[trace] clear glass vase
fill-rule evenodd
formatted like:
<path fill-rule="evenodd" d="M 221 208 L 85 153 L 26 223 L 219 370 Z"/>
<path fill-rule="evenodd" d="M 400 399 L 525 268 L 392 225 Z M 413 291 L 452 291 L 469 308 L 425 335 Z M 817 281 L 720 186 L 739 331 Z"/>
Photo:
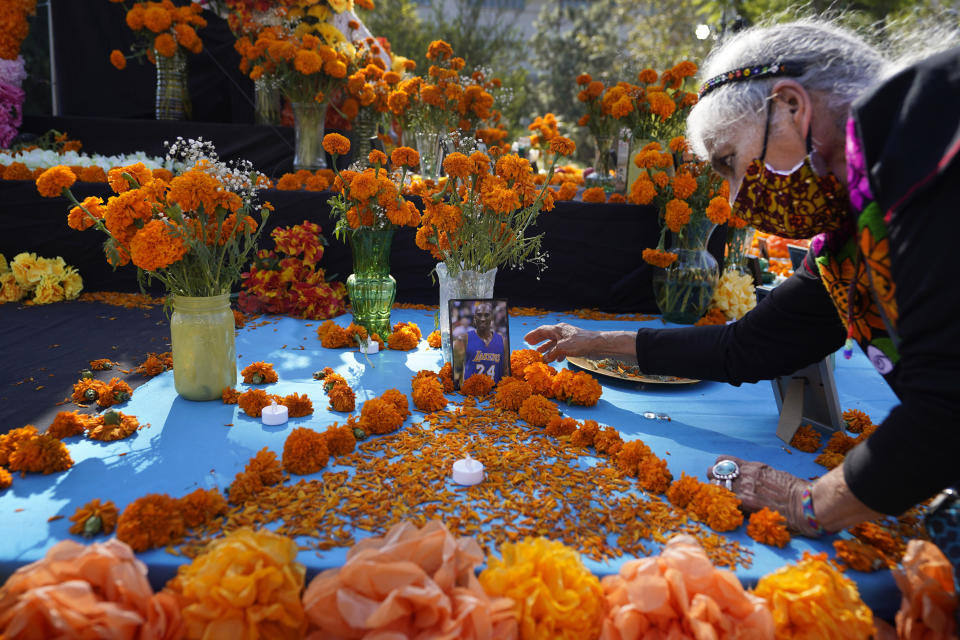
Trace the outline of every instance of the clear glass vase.
<path fill-rule="evenodd" d="M 172 57 L 163 56 L 155 48 L 153 54 L 156 61 L 156 86 L 155 119 L 160 120 L 184 120 L 190 118 L 192 112 L 187 83 L 187 60 L 183 51 L 178 45 Z"/>
<path fill-rule="evenodd" d="M 614 144 L 615 138 L 612 134 L 608 136 L 594 136 L 595 152 L 593 167 L 594 171 L 585 177 L 585 187 L 602 187 L 608 194 L 613 192 L 616 186 Z"/>
<path fill-rule="evenodd" d="M 205 297 L 191 297 L 177 296 L 173 297 L 173 313 L 170 320 L 171 342 L 175 389 L 182 398 L 194 401 L 207 401 L 221 399 L 223 389 L 236 386 L 237 372 L 235 341 L 235 322 L 230 306 L 230 293 L 215 296 Z"/>
<path fill-rule="evenodd" d="M 679 257 L 667 268 L 655 268 L 653 276 L 653 291 L 658 306 L 665 321 L 680 324 L 694 324 L 705 314 L 718 283 L 719 273 L 717 260 L 706 249 L 707 242 L 716 225 L 709 221 L 699 222 L 695 215 L 679 234 L 670 232 L 672 242 L 670 251 Z"/>
<path fill-rule="evenodd" d="M 392 225 L 384 229 L 361 228 L 348 232 L 352 252 L 354 271 L 347 279 L 346 286 L 352 309 L 354 322 L 365 327 L 370 334 L 377 333 L 384 341 L 391 331 L 390 316 L 396 292 L 396 281 L 390 274 L 390 254 L 393 235 L 395 230 Z"/>
<path fill-rule="evenodd" d="M 449 317 L 449 308 L 448 301 L 456 299 L 488 299 L 493 297 L 493 293 L 497 268 L 482 272 L 471 270 L 460 270 L 455 276 L 451 276 L 445 263 L 438 263 L 436 269 L 439 282 L 439 318 L 442 348 L 444 361 L 452 363 L 452 350 Z"/>
<path fill-rule="evenodd" d="M 325 127 L 327 103 L 320 104 L 314 101 L 307 102 L 292 102 L 295 124 L 295 155 L 293 165 L 294 171 L 303 169 L 312 171 L 327 168 L 326 153 L 322 145 Z"/>
<path fill-rule="evenodd" d="M 357 117 L 353 123 L 353 129 L 351 133 L 351 142 L 353 162 L 359 162 L 363 167 L 367 167 L 367 158 L 373 146 L 373 142 L 376 136 L 377 131 L 377 113 L 371 108 L 362 108 Z"/>
<path fill-rule="evenodd" d="M 747 258 L 751 249 L 754 232 L 754 228 L 747 226 L 736 228 L 729 225 L 727 230 L 726 251 L 724 265 L 724 270 L 734 270 L 742 274 L 748 273 Z"/>
<path fill-rule="evenodd" d="M 420 173 L 423 178 L 435 180 L 439 177 L 441 165 L 441 136 L 439 132 L 418 130 L 414 133 L 418 152 L 420 156 Z"/>
<path fill-rule="evenodd" d="M 262 76 L 254 81 L 255 97 L 255 123 L 262 125 L 278 125 L 280 121 L 282 102 L 282 95 L 276 82 L 268 76 Z"/>

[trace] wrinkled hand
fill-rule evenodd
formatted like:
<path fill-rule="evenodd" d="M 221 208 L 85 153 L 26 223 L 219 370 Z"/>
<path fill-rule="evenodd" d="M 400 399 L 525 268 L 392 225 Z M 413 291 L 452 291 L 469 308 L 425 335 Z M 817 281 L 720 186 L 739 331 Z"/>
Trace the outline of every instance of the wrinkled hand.
<path fill-rule="evenodd" d="M 589 354 L 595 332 L 585 330 L 566 323 L 561 323 L 556 325 L 545 325 L 537 328 L 527 334 L 524 339 L 529 345 L 540 345 L 535 348 L 543 355 L 544 362 L 562 361 L 566 356 L 583 356 Z"/>
<path fill-rule="evenodd" d="M 817 531 L 807 523 L 802 510 L 802 493 L 809 483 L 786 472 L 777 470 L 764 463 L 744 461 L 736 457 L 723 455 L 717 457 L 716 462 L 730 459 L 739 465 L 740 475 L 732 481 L 732 489 L 741 501 L 744 511 L 751 513 L 767 507 L 780 513 L 785 518 L 790 529 L 807 537 L 817 537 Z M 707 471 L 707 478 L 711 481 L 715 480 L 711 466 Z"/>

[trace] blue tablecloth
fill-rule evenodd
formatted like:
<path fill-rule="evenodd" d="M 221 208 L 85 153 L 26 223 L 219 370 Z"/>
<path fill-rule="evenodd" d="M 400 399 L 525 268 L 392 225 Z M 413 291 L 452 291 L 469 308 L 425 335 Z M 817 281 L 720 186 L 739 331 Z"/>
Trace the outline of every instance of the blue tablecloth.
<path fill-rule="evenodd" d="M 345 416 L 328 411 L 326 398 L 311 373 L 327 366 L 335 368 L 357 392 L 357 405 L 393 387 L 409 394 L 412 375 L 420 369 L 440 369 L 442 355 L 422 342 L 416 351 L 388 351 L 372 356 L 373 369 L 356 350 L 322 349 L 314 331 L 319 323 L 277 317 L 260 326 L 250 326 L 237 332 L 238 367 L 260 360 L 273 363 L 281 381 L 267 388 L 270 394 L 307 393 L 314 402 L 314 414 L 275 428 L 264 427 L 231 404 L 186 402 L 175 394 L 172 372 L 162 374 L 136 390 L 131 400 L 118 408 L 150 425 L 122 442 L 102 443 L 79 438 L 66 439 L 75 466 L 63 474 L 15 476 L 13 487 L 0 494 L 0 582 L 19 566 L 40 558 L 53 544 L 70 536 L 68 518 L 77 507 L 94 498 L 113 500 L 119 509 L 146 493 L 162 492 L 178 498 L 199 487 L 226 489 L 251 456 L 265 446 L 281 455 L 286 436 L 298 425 L 320 430 Z M 590 418 L 620 430 L 625 440 L 640 438 L 667 462 L 675 478 L 683 471 L 701 478 L 719 453 L 733 454 L 745 459 L 762 461 L 805 478 L 824 474 L 824 468 L 814 463 L 815 456 L 786 448 L 775 434 L 778 414 L 770 382 L 735 387 L 715 382 L 670 386 L 613 385 L 601 380 L 605 389 L 598 405 L 590 408 L 562 405 L 563 413 L 579 420 Z M 841 407 L 862 409 L 879 423 L 897 400 L 865 357 L 857 352 L 850 361 L 837 357 L 836 376 Z M 726 535 L 754 551 L 752 568 L 737 570 L 744 583 L 751 586 L 760 576 L 799 558 L 805 550 L 832 552 L 832 538 L 815 541 L 797 537 L 783 550 L 754 543 L 742 528 Z M 890 620 L 899 605 L 899 593 L 888 571 L 866 574 L 850 571 L 867 603 L 881 616 Z M 510 319 L 511 349 L 523 348 L 522 336 L 538 325 L 563 321 L 598 330 L 636 329 L 638 322 L 590 321 L 552 314 Z M 153 585 L 161 586 L 186 559 L 156 549 L 138 556 L 149 566 Z M 301 552 L 299 559 L 308 569 L 308 577 L 322 569 L 342 564 L 347 550 L 340 547 L 318 555 L 314 550 Z M 433 328 L 433 311 L 395 310 L 392 320 L 416 322 L 426 336 Z M 616 572 L 626 558 L 603 563 L 586 560 L 589 568 L 600 576 Z M 640 417 L 645 410 L 668 414 L 672 420 L 651 420 Z M 659 319 L 642 324 L 661 327 Z"/>

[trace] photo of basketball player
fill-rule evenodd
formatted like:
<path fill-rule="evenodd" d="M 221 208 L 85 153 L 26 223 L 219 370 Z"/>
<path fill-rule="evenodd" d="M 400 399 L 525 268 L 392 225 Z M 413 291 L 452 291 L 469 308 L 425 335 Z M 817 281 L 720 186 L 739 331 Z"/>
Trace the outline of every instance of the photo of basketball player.
<path fill-rule="evenodd" d="M 453 370 L 454 384 L 457 389 L 466 378 L 478 373 L 485 374 L 497 382 L 503 377 L 509 375 L 509 338 L 507 302 L 501 299 L 489 300 L 450 300 L 450 318 L 453 355 Z"/>

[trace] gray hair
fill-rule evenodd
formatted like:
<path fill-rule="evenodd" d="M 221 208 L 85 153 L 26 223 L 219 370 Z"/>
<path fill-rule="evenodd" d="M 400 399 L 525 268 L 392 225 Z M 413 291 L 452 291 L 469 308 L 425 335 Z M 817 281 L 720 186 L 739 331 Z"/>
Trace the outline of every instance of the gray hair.
<path fill-rule="evenodd" d="M 803 63 L 805 72 L 794 79 L 819 99 L 839 128 L 845 121 L 850 105 L 869 88 L 894 71 L 897 65 L 873 46 L 853 32 L 822 20 L 807 18 L 783 24 L 751 28 L 735 35 L 710 53 L 701 68 L 701 81 L 747 66 L 774 64 L 786 61 Z M 692 109 L 687 121 L 687 135 L 693 151 L 703 159 L 707 156 L 705 143 L 753 119 L 761 126 L 765 103 L 779 77 L 729 83 L 712 91 Z"/>

